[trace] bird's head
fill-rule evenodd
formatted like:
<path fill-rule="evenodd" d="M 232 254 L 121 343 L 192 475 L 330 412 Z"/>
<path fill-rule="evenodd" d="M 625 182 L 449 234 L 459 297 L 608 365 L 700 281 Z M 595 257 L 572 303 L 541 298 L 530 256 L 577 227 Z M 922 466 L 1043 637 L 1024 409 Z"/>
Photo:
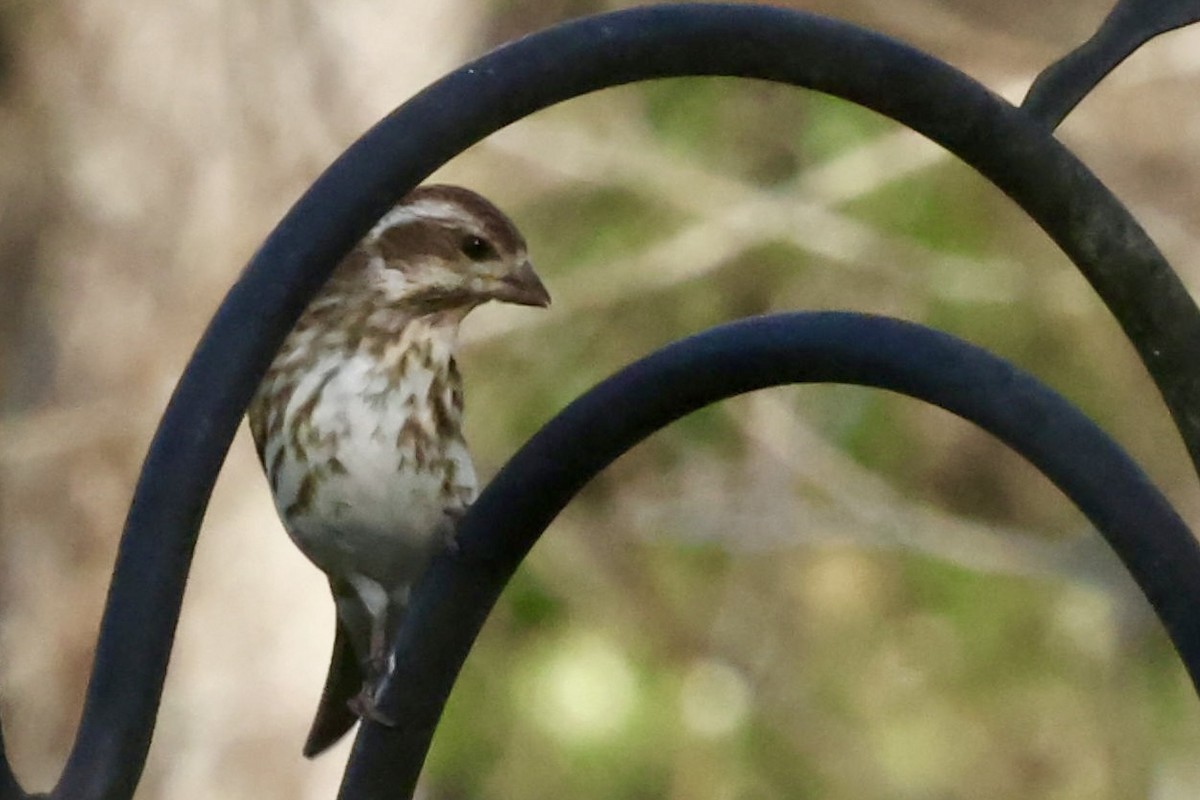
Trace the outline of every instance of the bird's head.
<path fill-rule="evenodd" d="M 382 293 L 387 303 L 402 302 L 428 312 L 470 309 L 489 300 L 543 307 L 550 304 L 550 295 L 529 262 L 525 240 L 511 220 L 484 197 L 466 189 L 447 185 L 426 185 L 412 191 L 390 210 L 365 237 L 355 259 L 349 259 L 340 271 L 344 278 L 367 282 L 372 289 Z"/>

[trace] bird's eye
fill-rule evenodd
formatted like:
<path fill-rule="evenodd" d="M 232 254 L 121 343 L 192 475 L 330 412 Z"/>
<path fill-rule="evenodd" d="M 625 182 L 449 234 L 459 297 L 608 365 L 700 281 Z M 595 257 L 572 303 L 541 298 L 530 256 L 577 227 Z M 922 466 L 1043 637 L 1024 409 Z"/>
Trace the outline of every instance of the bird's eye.
<path fill-rule="evenodd" d="M 483 261 L 495 258 L 497 255 L 495 248 L 486 240 L 477 236 L 466 236 L 461 243 L 461 252 L 473 261 Z"/>

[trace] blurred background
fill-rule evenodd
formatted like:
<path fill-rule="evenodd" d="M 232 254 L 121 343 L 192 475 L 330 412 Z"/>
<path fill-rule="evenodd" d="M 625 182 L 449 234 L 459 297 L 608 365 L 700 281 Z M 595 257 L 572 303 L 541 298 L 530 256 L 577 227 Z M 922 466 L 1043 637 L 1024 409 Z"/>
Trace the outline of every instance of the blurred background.
<path fill-rule="evenodd" d="M 1165 637 L 1100 540 L 1054 488 L 992 438 L 936 409 L 880 393 L 837 386 L 764 391 L 693 415 L 629 454 L 593 483 L 553 526 L 507 592 L 468 663 L 433 747 L 422 792 L 426 798 L 658 798 L 746 800 L 781 798 L 1193 798 L 1200 789 L 1200 707 Z M 0 5 L 0 703 L 8 749 L 27 790 L 52 786 L 74 734 L 111 563 L 132 485 L 158 415 L 207 319 L 258 243 L 314 177 L 365 128 L 422 86 L 497 43 L 570 17 L 627 4 L 597 0 L 340 0 L 179 0 L 3 0 Z M 823 96 L 743 80 L 670 80 L 602 92 L 538 114 L 493 136 L 435 176 L 479 188 L 519 220 L 556 302 L 547 313 L 485 307 L 467 323 L 468 432 L 486 476 L 555 411 L 609 372 L 660 345 L 724 320 L 782 309 L 852 309 L 903 316 L 959 334 L 1023 365 L 1077 402 L 1130 450 L 1194 525 L 1200 521 L 1195 478 L 1160 400 L 1115 324 L 1074 269 L 1008 199 L 936 147 L 872 114 Z M 200 541 L 141 798 L 333 798 L 348 745 L 311 763 L 299 753 L 327 664 L 333 611 L 323 579 L 286 541 L 246 435 L 232 449 Z M 1131 207 L 1190 285 L 1200 285 L 1200 29 L 1161 37 L 1129 61 L 1070 117 L 1059 133 Z M 791 5 L 868 25 L 931 51 L 1017 102 L 1038 70 L 1088 36 L 1103 17 L 1109 0 L 805 0 Z"/>

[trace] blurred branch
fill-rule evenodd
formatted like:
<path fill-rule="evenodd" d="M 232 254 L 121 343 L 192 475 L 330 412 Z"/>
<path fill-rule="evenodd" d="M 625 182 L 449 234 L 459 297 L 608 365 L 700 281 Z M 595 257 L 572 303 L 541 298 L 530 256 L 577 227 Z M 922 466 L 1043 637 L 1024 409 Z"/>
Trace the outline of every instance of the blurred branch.
<path fill-rule="evenodd" d="M 1066 541 L 1054 540 L 1012 527 L 980 523 L 906 497 L 881 476 L 861 466 L 799 419 L 791 402 L 795 391 L 782 394 L 757 394 L 747 399 L 752 412 L 743 416 L 728 414 L 730 421 L 787 470 L 833 502 L 848 519 L 846 530 L 862 532 L 854 543 L 868 547 L 901 548 L 931 556 L 983 573 L 1061 578 L 1091 584 L 1108 591 L 1134 589 L 1129 577 L 1100 538 L 1076 536 Z"/>
<path fill-rule="evenodd" d="M 726 419 L 753 445 L 745 458 L 745 479 L 732 478 L 700 455 L 690 458 L 683 477 L 667 486 L 635 484 L 619 488 L 614 511 L 626 526 L 640 531 L 664 531 L 673 538 L 714 542 L 739 551 L 772 550 L 788 546 L 833 544 L 880 550 L 900 550 L 931 557 L 980 573 L 1060 580 L 1095 588 L 1123 600 L 1138 596 L 1136 587 L 1100 538 L 1086 535 L 1052 538 L 1024 529 L 978 521 L 908 497 L 878 473 L 860 465 L 801 418 L 803 390 L 779 388 L 770 393 L 758 393 L 720 407 Z M 725 476 L 718 487 L 698 476 L 715 474 Z"/>
<path fill-rule="evenodd" d="M 910 131 L 885 136 L 831 162 L 800 174 L 789 186 L 769 192 L 671 157 L 658 142 L 644 135 L 601 139 L 580 130 L 534 119 L 497 133 L 489 142 L 511 156 L 521 158 L 532 169 L 577 181 L 594 182 L 623 181 L 654 193 L 658 201 L 690 212 L 696 219 L 637 253 L 560 283 L 556 290 L 556 304 L 571 314 L 607 307 L 650 290 L 661 290 L 708 275 L 748 249 L 765 241 L 786 241 L 801 249 L 868 275 L 884 275 L 897 286 L 920 287 L 926 292 L 956 291 L 937 279 L 967 269 L 986 270 L 988 291 L 1004 291 L 1005 279 L 1020 267 L 1003 259 L 979 260 L 937 252 L 907 237 L 891 235 L 829 208 L 938 161 L 942 151 Z M 467 333 L 467 341 L 482 341 L 515 330 L 548 324 L 546 319 L 530 319 L 528 315 L 504 315 L 474 325 Z M 810 194 L 820 187 L 832 185 L 851 172 L 859 177 L 832 198 Z M 876 172 L 860 172 L 866 165 L 887 160 L 891 168 Z"/>

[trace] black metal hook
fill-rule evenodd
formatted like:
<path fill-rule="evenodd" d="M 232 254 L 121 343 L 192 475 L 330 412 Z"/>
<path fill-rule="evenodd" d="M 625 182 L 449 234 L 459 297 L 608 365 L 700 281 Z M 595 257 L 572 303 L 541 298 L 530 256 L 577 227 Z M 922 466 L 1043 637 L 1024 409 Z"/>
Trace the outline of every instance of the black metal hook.
<path fill-rule="evenodd" d="M 1200 3 L 1195 0 L 1120 0 L 1089 40 L 1046 68 L 1035 80 L 1022 104 L 1024 110 L 1053 130 L 1087 94 L 1120 63 L 1149 40 L 1161 34 L 1200 21 Z"/>
<path fill-rule="evenodd" d="M 715 328 L 664 348 L 618 372 L 575 401 L 543 428 L 499 472 L 461 522 L 457 553 L 438 556 L 416 588 L 396 645 L 397 667 L 384 687 L 380 711 L 401 723 L 396 729 L 366 721 L 356 741 L 340 797 L 349 800 L 411 796 L 439 714 L 475 637 L 511 574 L 552 519 L 587 481 L 628 449 L 667 424 L 706 405 L 744 392 L 787 383 L 844 382 L 899 392 L 945 408 L 996 435 L 1051 479 L 1097 527 L 1130 571 L 1166 627 L 1197 688 L 1200 684 L 1200 616 L 1193 612 L 1200 600 L 1200 547 L 1174 509 L 1119 446 L 1069 402 L 1031 376 L 986 351 L 951 336 L 912 323 L 861 314 L 825 312 L 784 314 L 748 319 Z"/>

